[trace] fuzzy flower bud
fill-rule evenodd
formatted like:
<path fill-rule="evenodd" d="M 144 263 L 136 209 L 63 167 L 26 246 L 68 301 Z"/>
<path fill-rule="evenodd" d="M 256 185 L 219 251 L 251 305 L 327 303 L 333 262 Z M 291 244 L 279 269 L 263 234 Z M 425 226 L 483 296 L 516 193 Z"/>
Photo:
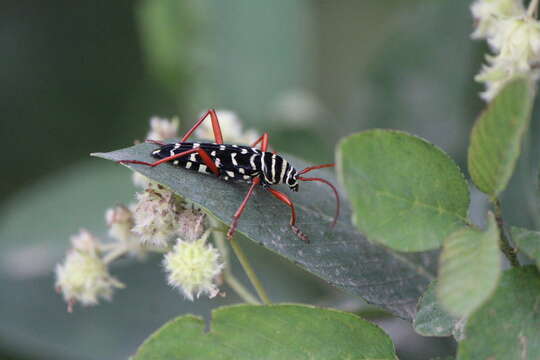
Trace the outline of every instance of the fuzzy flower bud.
<path fill-rule="evenodd" d="M 498 57 L 507 61 L 514 63 L 518 71 L 529 71 L 531 63 L 539 62 L 540 56 L 540 23 L 529 17 L 517 17 L 511 18 L 501 21 L 497 33 L 489 39 L 489 44 L 495 49 L 500 51 Z"/>
<path fill-rule="evenodd" d="M 183 210 L 183 202 L 181 198 L 158 184 L 152 184 L 143 192 L 137 194 L 137 203 L 134 207 L 134 221 L 135 225 L 132 230 L 136 234 L 140 236 L 140 241 L 151 245 L 160 248 L 166 247 L 170 238 L 177 233 L 181 214 Z"/>
<path fill-rule="evenodd" d="M 114 288 L 122 288 L 123 284 L 109 274 L 107 266 L 99 256 L 98 247 L 98 240 L 85 230 L 81 230 L 80 233 L 72 238 L 73 248 L 69 251 L 63 264 L 58 264 L 55 269 L 56 279 L 55 285 L 58 291 L 62 293 L 65 300 L 68 304 L 68 311 L 72 312 L 72 307 L 75 302 L 79 302 L 86 306 L 98 304 L 100 297 L 109 300 L 111 299 Z"/>
<path fill-rule="evenodd" d="M 150 130 L 147 135 L 145 139 L 150 140 L 161 141 L 172 138 L 177 137 L 177 133 L 179 125 L 179 121 L 176 117 L 171 121 L 167 119 L 154 116 L 150 120 Z M 132 176 L 132 180 L 135 186 L 143 188 L 147 188 L 151 182 L 147 177 L 135 171 Z"/>
<path fill-rule="evenodd" d="M 204 228 L 204 223 L 205 215 L 198 209 L 187 209 L 180 214 L 178 234 L 180 234 L 182 238 L 188 241 L 193 241 L 200 238 L 203 234 Z"/>
<path fill-rule="evenodd" d="M 146 139 L 150 140 L 161 141 L 172 138 L 176 137 L 178 129 L 179 123 L 179 119 L 175 118 L 171 121 L 167 119 L 163 118 L 155 117 L 150 118 L 150 130 L 147 135 Z"/>
<path fill-rule="evenodd" d="M 163 264 L 168 274 L 168 281 L 171 286 L 179 288 L 186 298 L 193 301 L 194 295 L 198 298 L 202 294 L 207 294 L 210 299 L 220 293 L 215 281 L 221 272 L 224 266 L 220 258 L 219 252 L 210 244 L 206 244 L 206 240 L 209 234 L 208 230 L 201 238 L 195 241 L 185 241 L 178 239 L 177 243 L 171 251 L 165 255 Z"/>
<path fill-rule="evenodd" d="M 139 239 L 132 231 L 134 224 L 134 220 L 132 211 L 124 205 L 118 205 L 113 208 L 108 209 L 105 214 L 106 222 L 109 228 L 109 235 L 120 243 L 122 247 L 126 249 L 130 254 L 140 256 L 144 255 L 144 250 L 141 246 Z"/>
<path fill-rule="evenodd" d="M 502 19 L 509 17 L 524 15 L 525 11 L 521 0 L 476 0 L 471 6 L 471 11 L 475 20 L 476 28 L 472 36 L 475 39 L 485 38 L 491 36 L 497 32 L 498 22 Z"/>
<path fill-rule="evenodd" d="M 135 186 L 142 188 L 146 188 L 150 185 L 151 181 L 150 179 L 140 173 L 136 172 L 133 172 L 132 176 L 132 180 Z"/>
<path fill-rule="evenodd" d="M 215 112 L 218 117 L 224 141 L 227 143 L 240 144 L 250 144 L 257 140 L 258 136 L 256 132 L 251 129 L 244 131 L 241 122 L 238 117 L 234 112 L 225 110 L 220 110 Z M 207 120 L 195 131 L 195 136 L 202 139 L 214 139 L 214 135 L 211 121 Z"/>
<path fill-rule="evenodd" d="M 518 17 L 499 21 L 499 27 L 497 33 L 489 39 L 490 44 L 492 48 L 500 52 L 495 56 L 488 56 L 487 58 L 489 65 L 483 67 L 482 71 L 476 76 L 475 80 L 486 83 L 486 90 L 481 96 L 487 101 L 491 100 L 506 83 L 513 78 L 520 75 L 530 75 L 533 79 L 538 76 L 537 71 L 535 68 L 540 60 L 540 23 L 533 19 L 528 17 Z"/>

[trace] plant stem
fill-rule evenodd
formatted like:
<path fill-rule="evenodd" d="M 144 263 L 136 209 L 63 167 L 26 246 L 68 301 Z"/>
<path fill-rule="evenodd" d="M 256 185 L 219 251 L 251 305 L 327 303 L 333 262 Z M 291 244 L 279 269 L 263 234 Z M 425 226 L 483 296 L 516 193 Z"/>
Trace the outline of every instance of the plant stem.
<path fill-rule="evenodd" d="M 123 246 L 118 246 L 117 248 L 113 249 L 104 256 L 102 260 L 104 264 L 108 265 L 113 261 L 127 253 L 127 249 Z"/>
<path fill-rule="evenodd" d="M 256 290 L 257 294 L 264 304 L 271 304 L 270 300 L 258 277 L 257 277 L 246 256 L 234 237 L 230 240 L 230 244 L 234 252 L 241 264 L 249 279 L 253 286 Z"/>
<path fill-rule="evenodd" d="M 260 301 L 248 290 L 244 287 L 242 283 L 229 271 L 225 270 L 224 275 L 224 280 L 243 300 L 247 303 L 255 305 L 261 305 Z"/>
<path fill-rule="evenodd" d="M 530 17 L 536 18 L 537 17 L 538 7 L 539 0 L 531 0 L 531 1 L 529 4 L 527 11 L 527 15 Z"/>
<path fill-rule="evenodd" d="M 502 210 L 501 205 L 499 199 L 495 199 L 493 202 L 495 209 L 495 218 L 499 229 L 500 237 L 500 246 L 501 250 L 504 254 L 510 263 L 514 267 L 519 267 L 520 264 L 517 258 L 516 251 L 510 244 L 508 238 L 506 237 L 506 233 L 502 216 Z"/>
<path fill-rule="evenodd" d="M 225 265 L 223 274 L 223 278 L 224 282 L 228 284 L 242 299 L 248 303 L 253 304 L 260 304 L 256 297 L 248 290 L 244 287 L 242 283 L 233 275 L 230 264 L 230 258 L 228 249 L 226 243 L 225 235 L 221 230 L 217 230 L 213 232 L 214 240 L 224 260 Z M 217 225 L 214 219 L 210 219 L 212 226 Z"/>

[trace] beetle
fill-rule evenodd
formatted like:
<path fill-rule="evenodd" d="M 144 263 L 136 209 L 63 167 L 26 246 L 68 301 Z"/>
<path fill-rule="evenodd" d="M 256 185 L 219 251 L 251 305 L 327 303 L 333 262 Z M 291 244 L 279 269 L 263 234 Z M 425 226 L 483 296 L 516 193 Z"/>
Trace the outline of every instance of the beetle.
<path fill-rule="evenodd" d="M 118 163 L 138 164 L 154 167 L 164 163 L 170 163 L 175 166 L 216 176 L 225 181 L 242 181 L 250 184 L 248 191 L 239 207 L 233 216 L 231 225 L 226 235 L 230 240 L 237 228 L 239 220 L 256 186 L 260 185 L 278 199 L 290 207 L 291 212 L 290 225 L 293 232 L 302 240 L 308 243 L 310 238 L 296 226 L 296 211 L 293 203 L 287 195 L 270 186 L 282 183 L 288 185 L 291 191 L 299 191 L 299 181 L 317 181 L 328 185 L 332 190 L 336 198 L 336 213 L 332 225 L 335 226 L 339 213 L 340 208 L 339 195 L 335 186 L 325 179 L 314 177 L 304 177 L 303 175 L 313 170 L 335 166 L 335 164 L 326 164 L 308 167 L 298 172 L 293 166 L 277 153 L 268 151 L 269 134 L 265 133 L 249 146 L 224 144 L 218 117 L 214 109 L 210 109 L 202 115 L 192 128 L 183 136 L 180 142 L 168 144 L 152 140 L 147 141 L 160 146 L 150 153 L 157 160 L 153 163 L 135 160 L 119 160 Z M 192 134 L 207 118 L 211 120 L 215 143 L 187 142 Z"/>

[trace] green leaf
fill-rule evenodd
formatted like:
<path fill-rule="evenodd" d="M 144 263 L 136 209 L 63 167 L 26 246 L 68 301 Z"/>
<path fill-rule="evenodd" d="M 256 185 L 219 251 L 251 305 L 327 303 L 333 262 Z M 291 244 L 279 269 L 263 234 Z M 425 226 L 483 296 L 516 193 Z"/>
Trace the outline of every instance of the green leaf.
<path fill-rule="evenodd" d="M 391 339 L 378 327 L 350 313 L 299 305 L 280 305 L 262 306 L 240 305 L 241 306 L 224 307 L 213 311 L 213 317 L 209 332 L 205 333 L 205 322 L 201 319 L 190 315 L 177 318 L 166 324 L 149 338 L 145 342 L 134 356 L 134 360 L 159 359 L 239 359 L 315 359 L 397 359 Z"/>
<path fill-rule="evenodd" d="M 458 338 L 460 334 L 462 323 L 459 318 L 448 313 L 440 304 L 437 299 L 436 293 L 437 281 L 433 281 L 430 285 L 420 300 L 417 307 L 417 313 L 413 325 L 416 332 L 423 336 L 433 336 L 442 337 L 454 335 Z"/>
<path fill-rule="evenodd" d="M 238 232 L 255 242 L 281 255 L 337 287 L 361 297 L 370 303 L 381 306 L 399 316 L 412 320 L 416 303 L 422 292 L 433 278 L 435 259 L 433 253 L 399 254 L 367 241 L 350 223 L 351 212 L 346 203 L 342 204 L 342 213 L 335 228 L 330 227 L 336 206 L 332 193 L 323 183 L 301 183 L 299 193 L 289 193 L 297 209 L 298 227 L 310 237 L 311 243 L 306 245 L 293 234 L 289 225 L 290 213 L 287 207 L 261 188 L 256 189 L 239 223 Z M 210 176 L 164 164 L 153 168 L 142 165 L 130 165 L 129 167 L 170 188 L 177 193 L 200 206 L 225 224 L 230 224 L 231 219 L 248 190 L 246 184 L 226 182 Z M 150 153 L 156 146 L 151 144 L 140 144 L 132 147 L 104 154 L 94 155 L 112 160 L 128 159 L 146 161 L 153 161 Z M 297 159 L 286 157 L 299 170 L 309 165 Z M 319 175 L 333 182 L 333 177 L 321 171 Z"/>
<path fill-rule="evenodd" d="M 534 90 L 529 80 L 525 79 L 517 79 L 506 85 L 489 105 L 486 111 L 482 113 L 476 122 L 472 130 L 468 155 L 469 172 L 475 185 L 482 191 L 492 197 L 497 197 L 506 187 L 511 177 L 520 152 L 523 136 L 527 130 L 533 103 Z"/>
<path fill-rule="evenodd" d="M 403 132 L 387 130 L 370 130 L 347 137 L 339 144 L 337 158 L 338 172 L 350 198 L 355 211 L 354 222 L 369 239 L 400 251 L 419 251 L 438 248 L 446 236 L 465 225 L 469 201 L 468 186 L 456 164 L 443 151 L 422 139 Z"/>
<path fill-rule="evenodd" d="M 540 358 L 540 275 L 535 267 L 529 265 L 528 267 L 514 268 L 503 273 L 497 290 L 489 300 L 469 318 L 465 331 L 467 337 L 459 344 L 457 360 L 495 359 L 514 360 L 532 360 Z"/>
<path fill-rule="evenodd" d="M 528 230 L 523 228 L 516 227 L 512 227 L 511 230 L 512 238 L 518 249 L 524 253 L 535 261 L 538 268 L 540 268 L 540 232 Z"/>
<path fill-rule="evenodd" d="M 439 263 L 439 280 L 437 288 L 438 301 L 451 313 L 459 316 L 467 316 L 471 313 L 490 297 L 497 285 L 501 270 L 501 254 L 499 248 L 499 233 L 493 213 L 489 213 L 487 231 L 482 231 L 469 227 L 459 230 L 452 234 L 445 240 Z"/>

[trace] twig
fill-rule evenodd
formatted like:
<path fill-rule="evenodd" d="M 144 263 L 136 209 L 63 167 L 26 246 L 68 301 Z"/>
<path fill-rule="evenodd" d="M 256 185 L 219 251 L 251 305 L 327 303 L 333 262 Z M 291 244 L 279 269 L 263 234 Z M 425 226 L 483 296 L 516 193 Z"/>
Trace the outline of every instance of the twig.
<path fill-rule="evenodd" d="M 127 253 L 127 249 L 123 246 L 118 246 L 110 251 L 105 255 L 104 256 L 102 260 L 104 264 L 108 265 L 113 261 Z"/>
<path fill-rule="evenodd" d="M 230 240 L 230 244 L 234 252 L 241 264 L 249 279 L 256 291 L 259 297 L 264 304 L 270 304 L 271 302 L 267 294 L 260 281 L 256 275 L 248 260 L 246 255 L 238 244 L 234 237 Z"/>
<path fill-rule="evenodd" d="M 224 282 L 228 284 L 242 299 L 248 303 L 253 304 L 260 304 L 256 297 L 248 290 L 244 286 L 233 274 L 231 269 L 230 262 L 230 258 L 228 249 L 226 245 L 226 241 L 224 232 L 216 229 L 213 233 L 214 241 L 220 252 L 224 260 L 225 266 L 223 274 L 223 278 Z M 210 218 L 211 226 L 215 227 L 218 225 L 215 219 Z"/>
<path fill-rule="evenodd" d="M 500 246 L 501 250 L 504 254 L 510 263 L 514 267 L 519 267 L 520 265 L 519 261 L 517 257 L 515 248 L 511 246 L 507 237 L 502 216 L 502 210 L 501 205 L 499 199 L 495 199 L 493 202 L 495 209 L 495 218 L 499 229 L 500 237 Z"/>

